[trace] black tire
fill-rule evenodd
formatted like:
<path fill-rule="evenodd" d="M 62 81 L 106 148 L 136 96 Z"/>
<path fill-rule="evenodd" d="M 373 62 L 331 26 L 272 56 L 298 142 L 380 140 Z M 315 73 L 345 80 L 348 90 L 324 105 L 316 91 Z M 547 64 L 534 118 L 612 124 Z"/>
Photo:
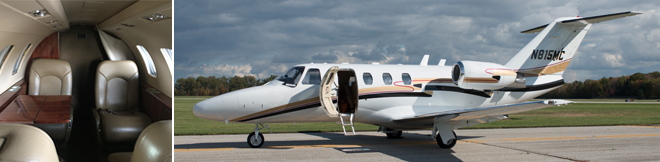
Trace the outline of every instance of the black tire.
<path fill-rule="evenodd" d="M 253 148 L 257 148 L 261 147 L 264 143 L 265 140 L 262 133 L 259 133 L 259 136 L 261 140 L 255 139 L 252 138 L 255 137 L 255 132 L 253 132 L 249 134 L 247 140 L 248 145 Z"/>
<path fill-rule="evenodd" d="M 390 139 L 401 138 L 402 134 L 402 131 L 395 131 L 392 133 L 386 133 L 388 139 Z"/>
<path fill-rule="evenodd" d="M 452 132 L 456 138 L 456 139 L 453 140 L 450 144 L 446 145 L 441 141 L 443 141 L 440 135 L 438 134 L 440 133 L 437 134 L 436 139 L 437 144 L 442 148 L 450 148 L 454 147 L 457 141 L 457 137 L 454 131 L 452 129 Z"/>

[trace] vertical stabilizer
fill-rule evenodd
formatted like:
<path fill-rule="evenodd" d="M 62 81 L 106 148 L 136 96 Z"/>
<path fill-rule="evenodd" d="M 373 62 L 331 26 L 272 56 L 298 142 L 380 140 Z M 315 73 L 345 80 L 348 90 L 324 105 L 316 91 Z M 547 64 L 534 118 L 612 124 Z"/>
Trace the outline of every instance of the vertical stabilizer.
<path fill-rule="evenodd" d="M 573 18 L 559 18 L 553 21 L 552 23 L 528 30 L 521 33 L 531 33 L 540 32 L 537 36 L 515 55 L 505 66 L 512 69 L 525 76 L 562 75 L 571 60 L 575 57 L 577 49 L 593 23 L 596 23 L 609 20 L 636 15 L 641 13 L 629 11 L 625 12 L 605 15 L 581 18 L 577 17 Z"/>

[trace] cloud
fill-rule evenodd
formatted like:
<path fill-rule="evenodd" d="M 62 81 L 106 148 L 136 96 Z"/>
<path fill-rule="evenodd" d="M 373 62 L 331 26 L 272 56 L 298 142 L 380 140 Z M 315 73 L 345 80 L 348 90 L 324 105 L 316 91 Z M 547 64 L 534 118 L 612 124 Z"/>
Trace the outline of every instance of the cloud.
<path fill-rule="evenodd" d="M 175 66 L 175 70 L 192 72 L 184 75 L 183 77 L 211 76 L 238 76 L 255 75 L 250 73 L 252 67 L 248 64 L 232 66 L 233 65 L 206 65 L 208 64 L 195 65 L 177 64 Z"/>
<path fill-rule="evenodd" d="M 502 2 L 464 1 L 398 1 L 390 0 L 368 1 L 353 1 L 347 0 L 327 1 L 286 0 L 282 1 L 175 1 L 174 45 L 176 50 L 175 67 L 186 67 L 175 69 L 175 78 L 197 75 L 224 75 L 247 74 L 261 76 L 278 75 L 296 64 L 315 62 L 342 63 L 359 63 L 418 64 L 424 54 L 430 54 L 430 65 L 441 59 L 447 59 L 447 66 L 461 60 L 487 61 L 504 64 L 536 35 L 534 34 L 521 34 L 520 31 L 543 25 L 559 17 L 592 16 L 633 10 L 643 12 L 643 15 L 594 24 L 578 50 L 579 54 L 568 67 L 575 79 L 581 80 L 612 76 L 611 71 L 618 71 L 617 75 L 660 70 L 660 57 L 655 56 L 660 49 L 660 13 L 660 1 L 597 1 L 588 3 L 579 1 L 506 1 Z"/>

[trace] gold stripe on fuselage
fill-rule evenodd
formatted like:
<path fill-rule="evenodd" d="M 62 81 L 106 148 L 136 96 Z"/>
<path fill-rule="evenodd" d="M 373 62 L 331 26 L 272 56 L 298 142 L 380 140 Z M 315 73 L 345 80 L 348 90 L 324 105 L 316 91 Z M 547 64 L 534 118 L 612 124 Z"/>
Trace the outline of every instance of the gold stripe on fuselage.
<path fill-rule="evenodd" d="M 554 65 L 545 67 L 546 68 L 535 69 L 531 70 L 517 71 L 520 73 L 535 75 L 537 75 L 539 76 L 543 74 L 553 74 L 559 72 L 565 71 L 565 70 L 569 64 L 570 60 Z"/>

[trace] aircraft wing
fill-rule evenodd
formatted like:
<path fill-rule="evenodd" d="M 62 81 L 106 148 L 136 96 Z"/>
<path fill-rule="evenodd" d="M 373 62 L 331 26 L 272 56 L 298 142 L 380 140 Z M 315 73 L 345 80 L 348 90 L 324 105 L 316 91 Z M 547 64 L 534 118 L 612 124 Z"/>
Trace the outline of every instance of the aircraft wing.
<path fill-rule="evenodd" d="M 571 103 L 574 101 L 562 100 L 546 100 L 542 101 L 536 101 L 513 104 L 479 108 L 475 108 L 455 110 L 422 114 L 410 118 L 406 118 L 394 120 L 397 123 L 416 123 L 426 125 L 433 122 L 434 118 L 450 115 L 454 115 L 456 116 L 450 120 L 453 124 L 459 127 L 468 126 L 502 119 L 504 114 L 510 114 L 522 112 L 544 108 L 552 106 L 556 106 Z"/>

